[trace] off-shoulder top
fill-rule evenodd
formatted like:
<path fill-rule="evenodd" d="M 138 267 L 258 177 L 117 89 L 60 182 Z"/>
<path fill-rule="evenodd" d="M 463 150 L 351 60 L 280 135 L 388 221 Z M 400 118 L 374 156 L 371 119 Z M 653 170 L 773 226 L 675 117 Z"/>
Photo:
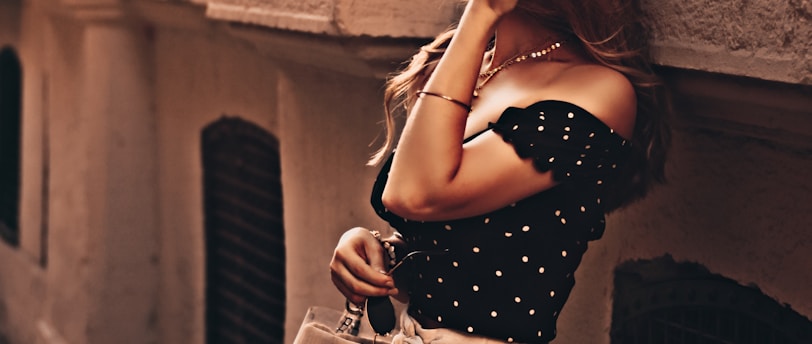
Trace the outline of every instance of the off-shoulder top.
<path fill-rule="evenodd" d="M 409 250 L 425 250 L 438 253 L 418 256 L 412 260 L 408 288 L 410 296 L 409 312 L 419 319 L 428 319 L 444 327 L 464 332 L 482 335 L 509 342 L 544 343 L 556 337 L 556 321 L 574 285 L 574 273 L 587 247 L 587 242 L 602 237 L 605 225 L 605 212 L 601 202 L 603 192 L 629 155 L 631 144 L 586 110 L 567 102 L 548 100 L 538 102 L 524 109 L 512 107 L 505 110 L 498 120 L 488 128 L 513 145 L 518 156 L 532 160 L 537 171 L 553 171 L 554 180 L 560 182 L 554 187 L 489 213 L 467 218 L 434 222 L 411 221 L 389 211 L 382 204 L 381 197 L 391 163 L 391 156 L 383 166 L 375 182 L 371 202 L 376 213 L 402 234 Z"/>

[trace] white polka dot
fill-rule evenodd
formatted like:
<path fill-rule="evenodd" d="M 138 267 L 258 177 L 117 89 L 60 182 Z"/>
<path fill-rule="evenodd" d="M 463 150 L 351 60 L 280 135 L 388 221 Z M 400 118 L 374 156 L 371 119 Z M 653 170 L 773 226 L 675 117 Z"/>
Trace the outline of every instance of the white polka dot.
<path fill-rule="evenodd" d="M 498 277 L 502 277 L 503 275 L 502 271 L 498 270 L 497 271 L 496 269 L 495 274 Z"/>
<path fill-rule="evenodd" d="M 457 261 L 453 261 L 455 262 L 452 262 L 452 265 L 455 267 L 459 267 L 459 263 Z"/>
<path fill-rule="evenodd" d="M 527 256 L 523 256 L 522 258 L 522 262 L 526 263 L 529 262 L 529 257 Z"/>
<path fill-rule="evenodd" d="M 438 241 L 437 240 L 433 240 L 433 245 L 436 246 L 438 245 Z"/>
<path fill-rule="evenodd" d="M 571 129 L 569 126 L 567 126 L 563 128 L 565 129 L 564 130 L 568 132 L 572 130 Z"/>
<path fill-rule="evenodd" d="M 437 279 L 438 283 L 443 283 L 443 279 L 441 277 Z"/>
<path fill-rule="evenodd" d="M 555 291 L 550 291 L 550 297 L 554 297 L 555 293 Z"/>
<path fill-rule="evenodd" d="M 585 206 L 581 206 L 580 209 L 581 212 L 585 212 L 586 210 Z"/>
<path fill-rule="evenodd" d="M 426 294 L 426 298 L 429 299 L 433 298 L 432 297 L 432 295 L 430 294 Z"/>
<path fill-rule="evenodd" d="M 430 260 L 430 256 L 426 256 L 426 261 L 429 262 Z"/>
<path fill-rule="evenodd" d="M 565 250 L 561 252 L 562 257 L 566 257 L 567 255 L 567 251 Z"/>
<path fill-rule="evenodd" d="M 538 270 L 540 274 L 543 274 L 545 272 L 545 268 L 544 267 L 540 267 Z"/>
<path fill-rule="evenodd" d="M 544 126 L 538 126 L 537 130 L 540 132 L 545 130 Z"/>
<path fill-rule="evenodd" d="M 528 313 L 530 314 L 528 315 L 534 315 L 535 313 L 535 309 L 530 309 Z"/>
<path fill-rule="evenodd" d="M 573 117 L 574 119 L 574 115 L 571 111 L 569 114 L 568 112 L 568 118 L 572 119 Z"/>
<path fill-rule="evenodd" d="M 515 340 L 511 337 L 510 337 L 506 340 L 510 343 L 511 343 Z"/>
<path fill-rule="evenodd" d="M 582 165 L 582 161 L 581 160 L 577 160 L 579 161 L 576 161 L 576 165 L 581 166 Z"/>
<path fill-rule="evenodd" d="M 560 216 L 561 212 L 560 210 L 556 210 L 555 212 L 555 216 Z"/>
<path fill-rule="evenodd" d="M 516 125 L 514 125 L 513 128 L 514 131 L 518 129 L 519 128 L 518 124 Z"/>
<path fill-rule="evenodd" d="M 520 303 L 521 302 L 521 298 L 517 296 L 517 297 L 514 298 L 514 300 L 516 303 Z"/>
<path fill-rule="evenodd" d="M 565 218 L 561 218 L 560 220 L 562 224 L 566 224 L 566 219 Z"/>
<path fill-rule="evenodd" d="M 585 149 L 589 150 L 587 149 L 591 149 L 591 145 L 587 145 L 586 144 Z"/>
<path fill-rule="evenodd" d="M 557 316 L 558 315 L 558 311 L 555 311 L 553 314 L 553 316 Z"/>
<path fill-rule="evenodd" d="M 569 139 L 569 135 L 563 135 L 562 138 L 563 140 L 567 140 Z"/>
<path fill-rule="evenodd" d="M 598 180 L 597 183 L 597 185 L 602 185 L 603 183 L 603 181 L 602 180 Z"/>
<path fill-rule="evenodd" d="M 554 157 L 551 157 L 547 160 L 551 163 L 553 163 L 555 159 Z"/>
<path fill-rule="evenodd" d="M 490 222 L 490 218 L 485 218 L 484 221 L 485 224 L 488 224 Z"/>
<path fill-rule="evenodd" d="M 473 247 L 472 251 L 475 253 L 479 253 L 480 252 L 480 248 L 478 247 Z"/>
<path fill-rule="evenodd" d="M 438 316 L 437 319 L 438 322 L 442 322 L 442 316 Z"/>
<path fill-rule="evenodd" d="M 445 225 L 444 227 L 446 230 L 450 230 L 453 228 L 449 225 Z"/>
<path fill-rule="evenodd" d="M 473 285 L 472 288 L 473 291 L 478 292 L 480 289 L 481 288 L 477 285 Z"/>
<path fill-rule="evenodd" d="M 590 133 L 589 136 L 591 138 L 593 138 L 595 135 L 594 131 L 593 133 Z"/>
<path fill-rule="evenodd" d="M 469 333 L 473 333 L 474 330 L 473 327 L 469 326 L 467 329 L 467 330 Z"/>
<path fill-rule="evenodd" d="M 538 337 L 542 337 L 542 332 L 540 329 L 537 333 Z"/>
<path fill-rule="evenodd" d="M 601 203 L 601 199 L 599 197 L 597 200 L 597 204 L 600 204 Z"/>
<path fill-rule="evenodd" d="M 495 311 L 493 311 L 490 313 L 491 317 L 496 318 L 498 315 L 499 314 Z"/>
<path fill-rule="evenodd" d="M 453 306 L 455 307 L 459 307 L 459 302 L 455 300 L 454 302 L 453 300 Z"/>
<path fill-rule="evenodd" d="M 530 231 L 530 227 L 526 225 L 522 227 L 522 231 L 524 232 L 528 232 Z"/>
<path fill-rule="evenodd" d="M 514 235 L 510 232 L 505 232 L 505 237 L 508 237 L 509 238 L 513 236 Z"/>

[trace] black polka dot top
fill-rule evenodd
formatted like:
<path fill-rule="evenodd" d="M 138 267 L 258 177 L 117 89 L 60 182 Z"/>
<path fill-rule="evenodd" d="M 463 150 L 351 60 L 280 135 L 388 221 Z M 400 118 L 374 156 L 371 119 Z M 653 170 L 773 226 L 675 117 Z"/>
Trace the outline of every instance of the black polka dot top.
<path fill-rule="evenodd" d="M 380 201 L 391 163 L 391 156 L 379 174 L 372 192 L 372 204 L 378 215 L 387 221 L 402 234 L 410 250 L 449 251 L 441 253 L 413 257 L 409 263 L 409 312 L 418 319 L 451 329 L 490 337 L 507 342 L 542 343 L 552 340 L 556 335 L 556 321 L 574 284 L 574 273 L 587 247 L 587 242 L 601 237 L 605 224 L 601 198 L 604 187 L 609 184 L 630 152 L 630 143 L 585 110 L 570 103 L 558 101 L 541 101 L 523 109 L 510 107 L 489 128 L 512 144 L 520 157 L 532 160 L 539 171 L 552 170 L 557 186 L 492 212 L 468 218 L 439 222 L 410 221 L 388 211 Z"/>

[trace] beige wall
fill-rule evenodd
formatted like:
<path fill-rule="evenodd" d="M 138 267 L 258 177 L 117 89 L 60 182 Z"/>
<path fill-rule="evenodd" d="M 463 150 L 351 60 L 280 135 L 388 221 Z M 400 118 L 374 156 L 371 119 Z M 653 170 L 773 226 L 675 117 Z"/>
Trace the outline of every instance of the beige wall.
<path fill-rule="evenodd" d="M 280 139 L 287 255 L 286 343 L 291 341 L 308 305 L 341 306 L 342 300 L 329 281 L 327 265 L 338 235 L 351 226 L 382 227 L 367 204 L 375 169 L 363 166 L 380 131 L 382 78 L 408 56 L 422 39 L 445 27 L 453 16 L 453 7 L 425 1 L 412 5 L 392 22 L 403 1 L 269 1 L 252 12 L 238 11 L 237 0 L 194 4 L 141 1 L 102 5 L 74 0 L 68 8 L 46 0 L 31 0 L 21 7 L 0 3 L 0 41 L 18 45 L 25 71 L 21 248 L 14 249 L 0 243 L 0 332 L 16 343 L 204 343 L 204 276 L 202 180 L 200 153 L 200 130 L 223 115 L 239 116 L 273 133 Z M 811 167 L 809 136 L 812 120 L 809 88 L 793 86 L 789 92 L 770 91 L 772 84 L 705 80 L 701 75 L 692 82 L 674 86 L 694 103 L 679 108 L 674 152 L 669 165 L 670 185 L 657 189 L 648 200 L 611 216 L 606 238 L 590 245 L 572 297 L 560 320 L 561 343 L 607 343 L 610 322 L 613 269 L 624 260 L 672 254 L 678 261 L 695 261 L 744 284 L 755 283 L 769 295 L 812 318 L 811 246 L 809 197 L 812 184 L 803 174 Z M 810 9 L 807 1 L 753 1 L 747 7 L 728 0 L 706 9 L 699 0 L 674 1 L 649 7 L 657 21 L 657 58 L 663 64 L 702 71 L 719 72 L 798 84 L 809 84 Z M 739 22 L 767 17 L 779 27 L 742 27 Z M 46 219 L 48 266 L 42 267 L 41 232 Z M 22 10 L 19 31 L 7 18 L 9 8 Z M 437 6 L 430 16 L 419 15 L 426 6 Z M 776 30 L 783 31 L 781 45 L 775 45 Z"/>
<path fill-rule="evenodd" d="M 812 84 L 812 60 L 808 55 L 812 45 L 812 3 L 805 0 L 762 0 L 744 1 L 740 0 L 710 1 L 692 0 L 680 1 L 641 0 L 649 15 L 649 22 L 653 28 L 656 60 L 665 65 L 792 83 Z"/>

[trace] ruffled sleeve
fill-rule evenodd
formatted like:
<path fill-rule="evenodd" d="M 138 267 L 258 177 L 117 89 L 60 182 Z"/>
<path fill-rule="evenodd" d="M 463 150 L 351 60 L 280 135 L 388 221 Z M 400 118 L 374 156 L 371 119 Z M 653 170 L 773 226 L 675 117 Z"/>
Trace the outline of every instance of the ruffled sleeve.
<path fill-rule="evenodd" d="M 561 182 L 569 179 L 598 178 L 609 174 L 625 161 L 630 152 L 631 144 L 589 112 L 573 104 L 567 102 L 547 100 L 539 102 L 523 109 L 512 107 L 506 109 L 496 123 L 490 123 L 490 128 L 507 142 L 513 145 L 519 157 L 532 160 L 536 169 L 542 172 L 553 171 L 554 180 Z"/>

